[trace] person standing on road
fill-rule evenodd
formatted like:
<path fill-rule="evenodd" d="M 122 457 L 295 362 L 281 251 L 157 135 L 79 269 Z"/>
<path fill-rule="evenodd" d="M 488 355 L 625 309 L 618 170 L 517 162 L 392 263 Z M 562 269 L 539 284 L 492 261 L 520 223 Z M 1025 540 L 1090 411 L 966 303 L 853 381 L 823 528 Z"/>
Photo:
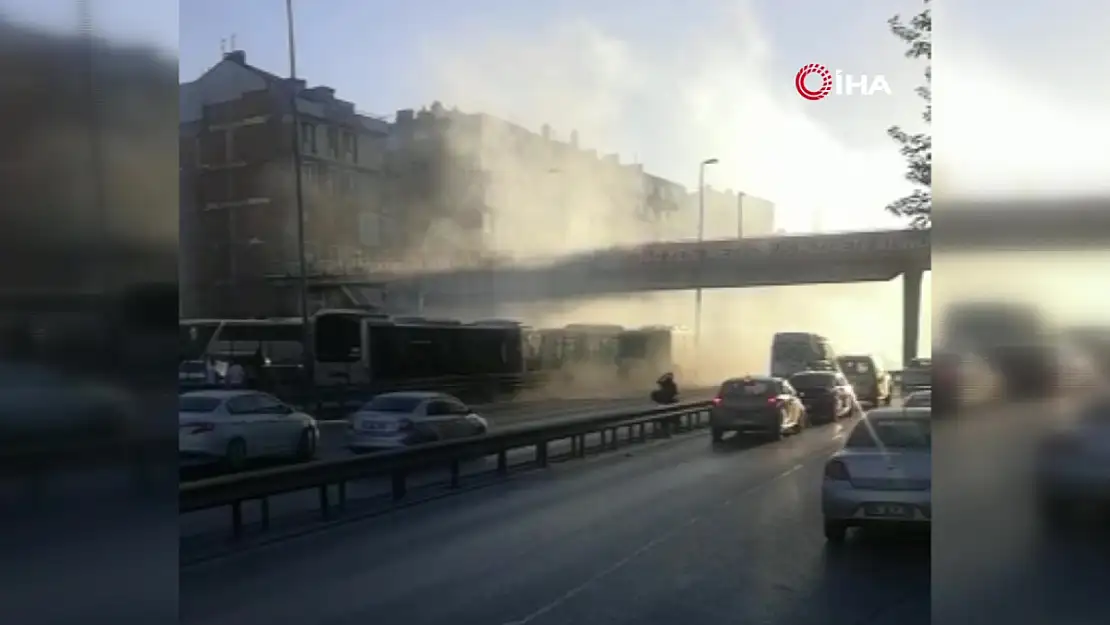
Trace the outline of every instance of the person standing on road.
<path fill-rule="evenodd" d="M 210 356 L 205 358 L 205 384 L 209 386 L 214 386 L 218 384 L 219 380 L 219 372 L 215 360 Z"/>

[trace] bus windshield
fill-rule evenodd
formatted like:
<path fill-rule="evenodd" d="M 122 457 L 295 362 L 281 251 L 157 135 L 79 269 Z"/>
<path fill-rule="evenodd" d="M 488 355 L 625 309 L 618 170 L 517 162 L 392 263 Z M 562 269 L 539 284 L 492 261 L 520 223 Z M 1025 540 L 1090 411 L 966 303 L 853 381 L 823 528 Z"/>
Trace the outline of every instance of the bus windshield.
<path fill-rule="evenodd" d="M 788 377 L 794 374 L 811 368 L 811 363 L 826 360 L 826 356 L 821 347 L 823 339 L 817 335 L 805 333 L 779 333 L 773 338 L 771 360 L 771 374 L 776 377 Z"/>

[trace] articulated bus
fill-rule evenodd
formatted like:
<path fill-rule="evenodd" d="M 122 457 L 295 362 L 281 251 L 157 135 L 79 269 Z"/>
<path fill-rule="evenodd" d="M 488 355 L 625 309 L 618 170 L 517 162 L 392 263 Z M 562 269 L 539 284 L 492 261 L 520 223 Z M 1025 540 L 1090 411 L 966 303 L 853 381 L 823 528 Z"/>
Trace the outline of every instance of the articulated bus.
<path fill-rule="evenodd" d="M 780 332 L 775 334 L 772 341 L 770 371 L 772 376 L 785 378 L 799 372 L 813 368 L 818 363 L 829 363 L 828 367 L 836 368 L 837 356 L 828 339 L 818 334 L 806 332 Z"/>
<path fill-rule="evenodd" d="M 481 389 L 491 393 L 515 391 L 522 385 L 526 366 L 526 352 L 533 343 L 525 341 L 527 328 L 520 324 L 498 320 L 470 323 L 414 317 L 390 317 L 358 311 L 331 310 L 318 312 L 314 317 L 316 369 L 315 381 L 318 386 L 353 385 L 372 388 L 377 391 L 409 389 L 456 391 L 460 389 Z"/>
<path fill-rule="evenodd" d="M 223 320 L 211 319 L 181 320 L 179 327 L 179 382 L 185 386 L 201 385 L 205 383 L 209 359 L 222 371 L 233 362 L 242 365 L 252 383 L 270 388 L 303 385 L 302 324 L 300 318 L 276 318 L 272 319 L 235 319 Z"/>
<path fill-rule="evenodd" d="M 510 395 L 518 390 L 554 382 L 569 388 L 621 387 L 630 379 L 642 384 L 653 382 L 662 372 L 673 370 L 672 330 L 663 326 L 626 330 L 622 326 L 574 324 L 554 329 L 534 329 L 512 320 L 492 319 L 470 323 L 414 317 L 395 317 L 362 310 L 333 309 L 320 311 L 312 316 L 313 382 L 319 388 L 353 387 L 372 393 L 406 389 L 439 390 L 487 396 Z M 180 327 L 181 382 L 203 384 L 211 360 L 219 370 L 236 361 L 248 369 L 248 379 L 266 384 L 304 384 L 302 324 L 300 318 L 278 319 L 221 320 L 213 319 L 183 320 Z"/>
<path fill-rule="evenodd" d="M 627 330 L 620 335 L 618 345 L 618 364 L 622 378 L 633 385 L 639 387 L 650 388 L 663 373 L 672 372 L 681 380 L 681 374 L 676 369 L 676 364 L 685 354 L 687 341 L 684 333 L 670 326 L 657 325 Z"/>

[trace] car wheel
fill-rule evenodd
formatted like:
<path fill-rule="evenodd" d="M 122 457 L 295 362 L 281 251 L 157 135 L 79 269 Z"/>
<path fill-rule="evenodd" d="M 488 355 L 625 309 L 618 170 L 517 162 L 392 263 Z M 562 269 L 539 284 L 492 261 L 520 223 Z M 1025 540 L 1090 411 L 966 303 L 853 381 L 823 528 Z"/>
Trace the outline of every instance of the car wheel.
<path fill-rule="evenodd" d="M 804 431 L 807 426 L 805 413 L 798 414 L 797 420 L 793 428 L 793 432 L 796 434 L 800 434 Z"/>
<path fill-rule="evenodd" d="M 713 443 L 719 443 L 723 441 L 724 435 L 724 430 L 720 428 L 714 427 L 711 430 L 711 438 Z"/>
<path fill-rule="evenodd" d="M 776 441 L 781 440 L 785 437 L 786 433 L 785 428 L 786 419 L 784 414 L 780 413 L 778 421 L 778 426 L 772 434 L 771 438 Z"/>
<path fill-rule="evenodd" d="M 846 541 L 847 535 L 847 526 L 842 523 L 826 520 L 824 523 L 824 535 L 827 542 L 834 544 L 842 544 Z"/>
<path fill-rule="evenodd" d="M 317 437 L 315 432 L 310 429 L 306 429 L 301 432 L 298 443 L 296 457 L 298 461 L 305 462 L 315 459 L 317 447 Z"/>
<path fill-rule="evenodd" d="M 238 472 L 243 470 L 246 464 L 247 458 L 247 449 L 246 442 L 241 438 L 235 438 L 230 441 L 225 452 L 225 462 L 227 469 L 231 472 Z"/>

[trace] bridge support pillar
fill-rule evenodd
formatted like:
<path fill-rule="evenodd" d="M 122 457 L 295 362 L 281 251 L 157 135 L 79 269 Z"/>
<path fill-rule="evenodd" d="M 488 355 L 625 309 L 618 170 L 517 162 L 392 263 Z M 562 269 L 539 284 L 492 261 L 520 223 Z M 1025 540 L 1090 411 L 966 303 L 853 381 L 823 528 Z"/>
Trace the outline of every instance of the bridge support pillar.
<path fill-rule="evenodd" d="M 903 274 L 902 357 L 904 366 L 917 357 L 920 332 L 921 307 L 923 271 L 914 269 Z"/>

